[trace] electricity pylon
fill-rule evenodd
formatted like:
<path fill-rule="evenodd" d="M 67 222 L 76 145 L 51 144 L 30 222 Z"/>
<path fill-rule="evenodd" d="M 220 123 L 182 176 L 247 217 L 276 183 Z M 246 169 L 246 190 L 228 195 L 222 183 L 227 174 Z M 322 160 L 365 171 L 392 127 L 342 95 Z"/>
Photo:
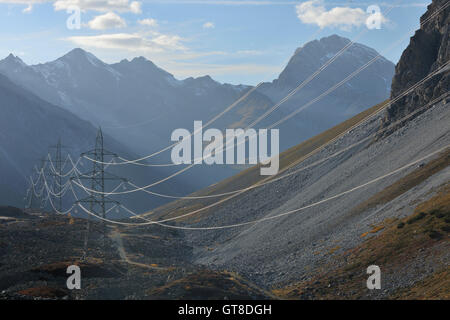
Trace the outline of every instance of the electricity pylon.
<path fill-rule="evenodd" d="M 58 140 L 57 144 L 48 148 L 55 150 L 54 157 L 51 158 L 54 160 L 48 159 L 45 161 L 53 163 L 54 169 L 49 171 L 49 176 L 53 176 L 53 192 L 57 195 L 56 210 L 62 213 L 62 189 L 63 169 L 64 161 L 62 158 L 62 149 L 68 148 L 61 144 L 61 139 Z"/>
<path fill-rule="evenodd" d="M 99 128 L 96 139 L 95 149 L 81 154 L 81 157 L 89 156 L 92 161 L 93 168 L 92 171 L 85 173 L 78 177 L 77 179 L 90 181 L 90 189 L 97 192 L 89 191 L 90 195 L 86 198 L 78 200 L 77 203 L 88 203 L 90 212 L 102 218 L 101 222 L 103 231 L 103 245 L 105 245 L 106 227 L 104 219 L 106 218 L 106 208 L 107 204 L 115 204 L 117 207 L 121 203 L 110 199 L 105 194 L 105 180 L 126 182 L 128 180 L 116 176 L 105 171 L 105 158 L 110 157 L 115 158 L 117 155 L 105 149 L 104 146 L 103 136 L 101 128 Z M 88 242 L 90 230 L 90 221 L 88 218 L 87 221 L 86 232 L 84 242 L 84 251 L 82 260 L 86 259 Z"/>
<path fill-rule="evenodd" d="M 41 162 L 40 173 L 41 171 L 43 176 L 42 179 L 42 184 L 44 187 L 44 183 L 46 180 L 45 178 L 48 172 L 48 168 L 47 170 L 46 165 L 48 159 L 46 157 L 42 157 L 44 158 L 41 158 Z M 43 192 L 40 197 L 40 208 L 45 210 L 46 203 L 43 196 Z"/>
<path fill-rule="evenodd" d="M 29 190 L 30 200 L 25 199 L 26 201 L 25 209 L 32 209 L 33 207 L 34 200 L 36 200 L 36 202 L 40 202 L 40 207 L 42 207 L 43 203 L 43 199 L 42 194 L 37 196 L 36 192 L 36 188 L 38 184 L 37 182 L 35 187 L 34 182 L 32 176 L 30 176 L 30 182 L 29 180 L 30 185 Z M 41 175 L 45 175 L 44 169 L 45 167 L 45 158 L 41 158 L 41 164 L 40 169 L 37 169 L 37 166 L 35 166 L 35 169 L 39 171 L 37 171 L 38 175 L 38 182 L 40 178 L 43 180 L 45 179 L 40 177 L 42 176 Z"/>

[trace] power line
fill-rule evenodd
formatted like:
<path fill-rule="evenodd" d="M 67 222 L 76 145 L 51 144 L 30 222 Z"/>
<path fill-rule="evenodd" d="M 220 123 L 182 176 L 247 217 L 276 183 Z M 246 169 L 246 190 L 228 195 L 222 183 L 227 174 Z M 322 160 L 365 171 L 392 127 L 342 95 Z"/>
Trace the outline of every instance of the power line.
<path fill-rule="evenodd" d="M 387 108 L 391 104 L 402 98 L 404 96 L 410 93 L 418 87 L 430 79 L 437 74 L 439 74 L 446 66 L 450 64 L 450 60 L 442 66 L 419 81 L 408 89 L 403 91 L 402 93 L 392 100 L 386 103 L 383 107 L 383 109 Z M 112 193 L 111 191 L 108 195 L 116 195 L 127 194 L 145 190 L 155 186 L 164 182 L 186 171 L 195 165 L 192 164 L 172 174 L 167 177 L 142 187 L 136 187 L 135 189 L 117 192 Z M 89 192 L 102 193 L 99 191 L 87 188 L 83 185 L 82 188 L 86 188 Z M 333 90 L 337 88 L 335 86 Z"/>
<path fill-rule="evenodd" d="M 265 113 L 269 114 L 287 100 L 301 88 L 313 79 L 339 56 L 347 50 L 350 46 L 354 44 L 356 39 L 357 39 L 368 30 L 363 30 L 357 37 L 355 40 L 349 43 L 331 58 L 312 75 L 307 79 L 301 83 L 278 103 Z M 148 159 L 169 149 L 180 142 L 177 142 L 161 150 L 150 155 L 133 160 L 128 160 L 124 158 L 120 158 L 124 162 L 118 162 L 114 165 L 134 164 L 144 166 L 172 166 L 176 164 L 143 164 L 138 162 Z M 426 20 L 422 21 L 422 25 L 429 21 L 440 12 L 446 8 L 450 3 L 447 3 L 438 9 L 430 16 Z M 306 106 L 300 110 L 298 110 L 272 125 L 271 127 L 280 124 L 306 108 Z M 376 61 L 381 55 L 379 54 L 378 56 L 371 60 L 371 63 L 354 74 L 347 81 Z M 191 165 L 179 171 L 170 177 L 171 178 L 193 167 L 193 165 Z M 320 100 L 324 96 L 323 94 L 313 102 L 306 104 L 308 106 Z M 340 83 L 338 86 L 334 87 L 331 91 L 327 91 L 325 95 L 329 94 L 344 83 Z M 395 7 L 395 3 L 384 13 L 387 14 Z M 261 118 L 251 124 L 253 125 L 261 121 L 263 117 Z M 214 118 L 210 123 L 222 115 L 224 112 Z M 260 86 L 262 82 L 252 89 L 253 90 Z M 409 38 L 409 33 L 404 36 Z M 89 159 L 87 160 L 93 161 L 93 159 Z M 207 127 L 206 125 L 201 128 Z"/>
<path fill-rule="evenodd" d="M 176 217 L 165 219 L 153 222 L 157 223 L 166 222 L 176 220 L 187 217 L 216 206 L 236 197 L 246 191 L 258 186 L 280 180 L 294 174 L 311 167 L 329 159 L 332 157 L 337 155 L 347 150 L 346 148 L 340 151 L 333 155 L 329 157 L 321 159 L 316 162 L 309 165 L 303 168 L 301 168 L 283 176 L 269 181 L 265 183 L 258 182 L 248 188 L 244 189 L 240 192 L 201 208 L 181 215 Z M 362 124 L 367 119 L 363 119 L 363 120 L 354 126 L 349 130 L 351 130 Z M 437 98 L 429 103 L 429 105 L 437 101 Z M 304 159 L 308 157 L 312 154 L 308 154 L 308 155 L 300 161 L 306 160 Z M 402 119 L 398 121 L 404 121 L 408 116 L 407 116 Z M 331 141 L 336 141 L 338 137 L 337 137 Z M 398 123 L 394 123 L 393 126 Z M 353 147 L 355 144 L 349 147 Z M 339 136 L 340 138 L 343 134 Z M 423 111 L 419 110 L 418 112 Z M 316 151 L 315 149 L 313 153 Z M 413 116 L 414 114 L 410 115 Z"/>
<path fill-rule="evenodd" d="M 327 157 L 318 160 L 304 167 L 298 169 L 280 177 L 274 178 L 262 183 L 252 185 L 248 187 L 227 192 L 202 196 L 173 196 L 150 191 L 148 190 L 140 190 L 151 195 L 167 198 L 192 200 L 197 199 L 202 199 L 220 197 L 246 191 L 272 183 L 315 166 L 325 161 L 335 157 L 347 151 L 364 142 L 368 141 L 377 135 L 393 128 L 400 123 L 412 117 L 421 112 L 425 109 L 443 99 L 450 94 L 450 93 L 445 93 L 418 109 L 404 117 L 394 122 L 387 127 L 354 143 Z M 296 164 L 303 161 L 322 150 L 333 142 L 337 140 L 350 131 L 351 131 L 358 126 L 376 116 L 384 110 L 382 107 L 380 110 L 359 122 L 324 145 L 317 148 L 301 158 Z M 139 188 L 140 187 L 130 182 L 128 183 L 135 188 Z M 292 167 L 290 166 L 281 170 L 281 173 Z"/>
<path fill-rule="evenodd" d="M 50 201 L 52 202 L 50 195 L 51 193 L 55 196 L 59 196 L 59 210 L 57 211 L 62 211 L 62 205 L 61 198 L 64 193 L 64 188 L 62 182 L 62 178 L 63 174 L 62 172 L 65 165 L 66 164 L 62 164 L 61 150 L 59 148 L 59 157 L 57 152 L 55 159 L 56 166 L 52 167 L 56 173 L 53 173 L 54 181 L 54 188 L 52 193 L 50 188 L 45 181 L 44 186 L 47 188 L 48 198 L 50 197 Z M 91 190 L 84 188 L 85 191 L 89 191 L 93 193 L 100 194 L 100 196 L 95 196 L 100 198 L 103 196 L 104 200 L 106 197 L 106 195 L 115 194 L 124 194 L 122 193 L 106 193 L 104 190 L 104 186 L 105 174 L 103 165 L 105 164 L 104 157 L 98 157 L 94 154 L 85 153 L 84 155 L 88 154 L 94 158 L 94 162 L 102 165 L 101 170 L 97 170 L 98 174 L 95 173 L 96 170 L 94 166 L 93 174 L 91 175 L 91 179 L 101 179 L 102 183 L 102 188 L 97 185 L 91 184 Z M 100 202 L 103 203 L 103 207 L 98 216 L 106 220 L 106 214 L 109 209 L 105 211 L 106 205 L 105 207 L 105 202 Z M 407 94 L 413 90 L 419 85 L 433 76 L 436 73 L 428 75 L 425 79 L 422 79 L 423 82 L 419 82 L 411 89 L 405 92 Z M 103 135 L 101 134 L 101 130 L 98 131 L 101 137 L 101 150 L 103 150 Z M 164 179 L 158 183 L 166 181 L 177 174 L 175 174 Z M 97 135 L 96 148 L 97 149 L 99 139 L 99 135 Z M 333 87 L 332 87 L 323 94 L 326 94 L 330 93 Z M 341 81 L 340 84 L 345 82 L 348 77 Z M 283 122 L 289 118 L 284 117 L 281 122 Z M 124 162 L 120 163 L 114 163 L 117 164 L 124 164 Z M 449 63 L 447 62 L 441 69 Z M 138 191 L 140 190 L 132 190 L 132 192 Z M 95 209 L 90 211 L 95 213 Z M 312 104 L 313 103 L 318 100 L 313 100 Z M 157 183 L 150 185 L 153 186 L 157 184 Z M 116 206 L 119 204 L 115 201 Z M 450 3 L 448 3 L 443 7 L 445 7 Z M 300 112 L 296 109 L 296 113 Z M 321 96 L 315 99 L 320 99 Z M 73 189 L 71 185 L 70 186 L 73 192 Z M 81 200 L 77 200 L 78 205 L 78 201 L 83 201 Z M 92 159 L 87 158 L 91 161 Z M 131 193 L 129 192 L 123 192 L 126 193 Z M 361 72 L 357 70 L 356 72 Z M 157 223 L 156 221 L 152 223 Z M 389 103 L 393 103 L 392 101 Z M 97 177 L 100 176 L 100 178 Z M 358 73 L 353 73 L 356 74 Z M 181 217 L 176 217 L 179 218 Z"/>
<path fill-rule="evenodd" d="M 421 158 L 407 164 L 397 169 L 350 189 L 330 197 L 296 209 L 272 216 L 250 221 L 228 225 L 208 227 L 186 227 L 163 224 L 167 220 L 152 221 L 140 216 L 123 206 L 120 206 L 127 210 L 131 214 L 139 218 L 149 222 L 139 223 L 130 223 L 112 220 L 96 216 L 93 212 L 91 212 L 80 204 L 79 203 L 80 208 L 88 214 L 104 221 L 119 225 L 139 227 L 138 226 L 157 224 L 164 227 L 176 229 L 191 230 L 215 230 L 233 228 L 261 222 L 275 219 L 284 216 L 299 212 L 304 210 L 338 198 L 355 191 L 402 171 L 439 153 L 444 151 L 450 147 L 450 145 L 446 145 L 446 146 L 435 151 Z"/>
<path fill-rule="evenodd" d="M 267 220 L 300 211 L 305 209 L 336 198 L 361 188 L 402 170 L 446 149 L 448 146 L 445 147 L 434 152 L 421 159 L 417 160 L 387 174 L 370 181 L 364 184 L 346 191 L 340 194 L 331 197 L 310 205 L 278 215 L 257 220 L 258 221 L 252 221 L 225 226 L 200 228 L 192 227 L 181 227 L 162 224 L 164 222 L 182 218 L 184 215 L 172 218 L 156 221 L 149 220 L 133 213 L 137 217 L 149 222 L 147 223 L 124 223 L 111 220 L 106 218 L 106 213 L 115 208 L 114 207 L 107 210 L 103 216 L 103 217 L 90 210 L 88 214 L 92 215 L 92 214 L 101 220 L 119 224 L 132 225 L 136 226 L 138 225 L 159 224 L 171 228 L 175 228 L 191 230 L 211 230 L 235 227 Z M 132 211 L 121 205 L 116 202 L 116 207 L 119 205 L 130 213 L 132 213 Z M 88 210 L 77 201 L 77 203 L 84 211 Z M 49 189 L 46 181 L 44 179 L 44 184 L 48 192 Z M 75 198 L 77 198 L 72 186 L 69 184 Z M 428 105 L 434 103 L 436 99 L 426 104 Z M 91 177 L 96 177 L 96 174 L 92 174 Z M 99 145 L 104 145 L 101 143 L 97 143 L 96 146 Z M 51 205 L 52 203 L 51 197 L 48 197 L 50 200 Z M 404 121 L 404 119 L 400 119 L 399 121 Z M 191 212 L 189 215 L 193 214 L 195 212 Z M 413 116 L 411 114 L 406 117 Z M 405 91 L 409 93 L 409 90 Z M 416 110 L 417 112 L 422 110 Z M 38 183 L 40 178 L 38 177 Z M 32 183 L 33 187 L 34 183 Z M 100 135 L 101 137 L 101 130 Z"/>
<path fill-rule="evenodd" d="M 170 149 L 174 146 L 180 142 L 176 142 L 158 151 L 144 157 L 138 159 L 132 160 L 128 160 L 124 158 L 120 157 L 118 158 L 124 162 L 113 163 L 115 165 L 134 164 L 144 166 L 171 166 L 175 164 L 143 164 L 139 162 L 150 158 Z M 244 100 L 253 92 L 260 86 L 263 84 L 259 82 L 259 84 L 251 89 L 236 101 L 221 112 L 213 118 L 209 120 L 206 124 L 196 131 L 190 134 L 192 136 L 215 121 L 223 115 L 232 109 L 242 101 Z M 86 156 L 84 157 L 90 161 L 97 161 Z"/>

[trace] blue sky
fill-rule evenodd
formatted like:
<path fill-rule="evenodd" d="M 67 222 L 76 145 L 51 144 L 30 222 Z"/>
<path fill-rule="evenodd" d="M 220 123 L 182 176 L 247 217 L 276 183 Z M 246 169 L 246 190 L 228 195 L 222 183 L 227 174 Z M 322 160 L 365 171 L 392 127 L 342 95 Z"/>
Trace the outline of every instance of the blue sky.
<path fill-rule="evenodd" d="M 105 62 L 112 63 L 142 55 L 181 79 L 191 76 L 211 75 L 215 79 L 222 82 L 252 84 L 276 78 L 296 49 L 311 40 L 334 34 L 343 36 L 374 48 L 396 64 L 410 37 L 419 26 L 419 19 L 431 1 L 418 0 L 370 1 L 343 0 L 339 1 L 312 0 L 308 1 L 233 0 L 149 0 L 145 1 L 117 0 L 0 0 L 0 58 L 5 57 L 11 52 L 30 64 L 41 63 L 56 59 L 75 47 L 80 47 L 94 54 Z M 381 10 L 381 29 L 368 29 L 365 23 L 367 16 L 366 9 L 371 5 L 377 5 Z M 81 24 L 79 29 L 69 29 L 66 22 L 75 11 L 68 13 L 67 9 L 80 9 Z"/>

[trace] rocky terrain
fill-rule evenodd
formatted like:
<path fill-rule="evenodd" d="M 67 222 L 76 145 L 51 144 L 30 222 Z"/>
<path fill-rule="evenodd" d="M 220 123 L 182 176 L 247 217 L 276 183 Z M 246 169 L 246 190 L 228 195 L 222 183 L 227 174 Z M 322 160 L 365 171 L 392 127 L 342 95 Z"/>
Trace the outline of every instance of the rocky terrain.
<path fill-rule="evenodd" d="M 313 278 L 321 268 L 338 262 L 334 259 L 368 239 L 360 236 L 374 230 L 374 226 L 382 225 L 386 219 L 400 219 L 414 213 L 416 203 L 429 199 L 450 179 L 449 162 L 448 156 L 443 155 L 445 164 L 436 173 L 423 176 L 394 197 L 382 200 L 370 206 L 363 205 L 373 196 L 399 181 L 403 177 L 417 169 L 413 167 L 344 196 L 308 209 L 278 218 L 232 229 L 207 231 L 185 231 L 192 244 L 213 248 L 209 250 L 197 250 L 196 260 L 206 265 L 238 271 L 260 285 L 275 286 L 301 280 L 305 281 Z M 384 141 L 362 145 L 322 164 L 293 175 L 283 180 L 249 191 L 203 216 L 200 222 L 192 226 L 222 226 L 281 214 L 338 194 L 398 168 L 433 151 L 449 145 L 450 137 L 448 127 L 450 112 L 447 104 L 435 107 Z M 343 148 L 377 130 L 380 118 L 355 130 L 299 166 L 290 170 L 296 170 Z M 448 266 L 448 258 L 440 261 L 432 270 Z M 428 275 L 424 271 L 421 276 Z M 365 270 L 363 265 L 360 272 Z"/>
<path fill-rule="evenodd" d="M 191 263 L 192 247 L 187 246 L 181 234 L 165 229 L 147 227 L 130 230 L 118 227 L 108 227 L 106 237 L 103 239 L 102 226 L 92 221 L 86 260 L 81 260 L 86 226 L 86 220 L 38 212 L 26 213 L 19 209 L 1 207 L 0 212 L 0 299 L 174 299 L 264 299 L 272 296 L 231 272 L 213 271 Z M 66 284 L 67 276 L 67 267 L 75 264 L 81 267 L 81 290 L 68 290 Z"/>

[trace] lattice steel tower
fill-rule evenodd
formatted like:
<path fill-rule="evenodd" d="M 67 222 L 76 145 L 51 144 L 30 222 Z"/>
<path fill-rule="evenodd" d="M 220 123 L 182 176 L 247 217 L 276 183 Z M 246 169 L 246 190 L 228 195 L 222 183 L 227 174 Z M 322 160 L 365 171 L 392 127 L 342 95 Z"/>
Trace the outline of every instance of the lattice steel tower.
<path fill-rule="evenodd" d="M 61 139 L 59 139 L 56 145 L 50 147 L 50 149 L 54 149 L 55 151 L 54 155 L 53 160 L 47 159 L 47 162 L 53 163 L 54 167 L 54 172 L 51 167 L 49 171 L 49 175 L 53 177 L 53 192 L 57 195 L 56 210 L 62 213 L 62 206 L 63 208 L 62 199 L 62 192 L 63 184 L 62 186 L 63 174 L 63 170 L 64 162 L 62 158 L 62 149 L 68 148 L 61 144 Z"/>
<path fill-rule="evenodd" d="M 96 139 L 95 149 L 81 154 L 81 157 L 89 157 L 92 163 L 92 171 L 85 173 L 78 178 L 81 180 L 86 180 L 90 182 L 90 189 L 96 191 L 95 193 L 91 191 L 89 196 L 86 198 L 78 200 L 77 203 L 85 203 L 89 204 L 89 211 L 102 218 L 106 218 L 107 204 L 114 203 L 116 206 L 121 204 L 119 202 L 109 199 L 105 194 L 105 181 L 119 181 L 126 182 L 127 180 L 116 176 L 105 171 L 105 159 L 117 157 L 117 155 L 109 151 L 104 148 L 103 134 L 101 128 L 99 128 Z M 86 259 L 90 228 L 90 222 L 88 218 L 84 243 L 84 253 L 82 259 Z M 103 227 L 103 244 L 105 244 L 106 230 L 105 220 L 101 220 Z"/>
<path fill-rule="evenodd" d="M 26 209 L 32 209 L 33 207 L 34 200 L 36 200 L 36 202 L 40 202 L 39 207 L 43 209 L 44 199 L 43 194 L 38 195 L 36 191 L 36 187 L 38 186 L 38 182 L 37 182 L 35 187 L 34 182 L 31 175 L 30 180 L 30 189 L 29 187 L 30 201 L 26 200 L 25 210 Z M 41 164 L 39 170 L 36 165 L 35 168 L 38 173 L 39 173 L 37 181 L 40 181 L 39 180 L 40 175 L 45 175 L 46 174 L 45 169 L 46 158 L 42 158 L 41 160 Z M 46 178 L 42 178 L 43 181 Z"/>

